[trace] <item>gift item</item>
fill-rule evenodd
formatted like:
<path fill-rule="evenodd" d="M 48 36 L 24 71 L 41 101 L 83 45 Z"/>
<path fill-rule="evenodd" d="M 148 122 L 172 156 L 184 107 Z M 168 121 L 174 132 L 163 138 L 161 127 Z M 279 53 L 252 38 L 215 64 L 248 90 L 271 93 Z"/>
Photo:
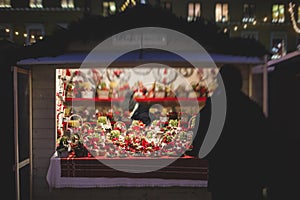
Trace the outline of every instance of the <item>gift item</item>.
<path fill-rule="evenodd" d="M 83 90 L 85 91 L 81 91 L 81 97 L 84 98 L 94 98 L 94 92 L 90 90 Z"/>
<path fill-rule="evenodd" d="M 65 136 L 63 136 L 59 139 L 59 143 L 57 147 L 56 146 L 56 151 L 58 155 L 58 157 L 59 157 L 63 158 L 68 157 L 70 149 L 69 146 L 70 148 L 69 143 L 69 137 L 64 135 Z"/>
<path fill-rule="evenodd" d="M 75 89 L 75 83 L 74 85 L 73 81 L 71 81 L 67 84 L 66 89 L 66 97 L 69 98 L 75 98 L 74 87 Z"/>
<path fill-rule="evenodd" d="M 157 98 L 164 98 L 165 96 L 165 88 L 162 86 L 164 85 L 158 84 L 157 83 L 155 89 L 154 93 L 154 97 Z"/>
<path fill-rule="evenodd" d="M 103 98 L 104 99 L 109 97 L 109 91 L 107 90 L 97 90 L 97 97 L 99 98 Z"/>
<path fill-rule="evenodd" d="M 106 84 L 105 82 L 99 82 L 96 90 L 97 92 L 97 97 L 100 98 L 108 98 L 109 96 L 109 89 Z"/>
<path fill-rule="evenodd" d="M 93 90 L 90 82 L 84 82 L 80 84 L 81 96 L 81 98 L 94 98 L 95 94 L 94 90 Z"/>
<path fill-rule="evenodd" d="M 176 90 L 175 94 L 176 92 L 176 97 L 183 98 L 189 97 L 188 96 L 188 91 L 186 89 L 185 85 L 180 85 L 176 88 L 175 92 Z"/>

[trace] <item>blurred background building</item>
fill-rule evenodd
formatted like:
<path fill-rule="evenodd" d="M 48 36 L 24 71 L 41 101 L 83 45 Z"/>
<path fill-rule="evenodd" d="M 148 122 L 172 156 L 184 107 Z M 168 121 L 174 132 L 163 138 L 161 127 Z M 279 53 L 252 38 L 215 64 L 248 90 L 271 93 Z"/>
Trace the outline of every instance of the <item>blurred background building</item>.
<path fill-rule="evenodd" d="M 280 57 L 288 52 L 296 49 L 300 42 L 300 38 L 297 33 L 297 24 L 300 23 L 300 3 L 294 4 L 292 11 L 289 6 L 290 1 L 285 0 L 281 1 L 273 0 L 261 1 L 257 0 L 241 1 L 229 0 L 225 1 L 211 0 L 192 1 L 188 0 L 95 0 L 0 0 L 0 38 L 9 40 L 19 44 L 29 45 L 41 40 L 46 36 L 51 35 L 56 28 L 61 28 L 66 29 L 70 23 L 79 19 L 86 15 L 94 15 L 105 16 L 114 15 L 138 4 L 148 4 L 168 10 L 180 18 L 184 18 L 188 21 L 194 21 L 200 18 L 208 20 L 217 24 L 220 28 L 220 30 L 232 37 L 254 38 L 263 44 L 267 50 L 271 52 L 270 58 L 275 59 Z M 291 19 L 291 13 L 295 15 Z"/>
<path fill-rule="evenodd" d="M 128 28 L 129 23 L 133 27 L 137 24 L 145 26 L 154 24 L 172 27 L 180 26 L 182 32 L 186 31 L 199 41 L 206 43 L 205 49 L 211 52 L 229 55 L 250 56 L 260 56 L 265 55 L 255 43 L 255 39 L 262 44 L 268 51 L 271 59 L 277 59 L 284 55 L 297 49 L 300 42 L 298 22 L 300 26 L 300 2 L 290 9 L 290 2 L 285 0 L 278 1 L 272 0 L 261 1 L 255 0 L 238 1 L 234 0 L 202 0 L 196 1 L 186 0 L 62 0 L 0 0 L 0 41 L 0 60 L 1 64 L 0 73 L 5 77 L 0 79 L 5 87 L 3 93 L 8 96 L 5 105 L 11 110 L 3 115 L 11 121 L 5 124 L 3 132 L 11 133 L 14 128 L 14 113 L 10 111 L 14 110 L 14 97 L 12 84 L 14 79 L 11 69 L 16 60 L 26 58 L 61 55 L 71 50 L 86 50 L 93 47 L 89 42 L 101 41 L 112 34 Z M 53 138 L 54 129 L 53 104 L 48 103 L 51 108 L 46 117 L 52 120 L 49 124 L 50 128 L 45 132 L 44 128 L 34 133 L 35 143 L 33 148 L 34 160 L 33 181 L 34 199 L 44 199 L 49 193 L 45 178 L 46 171 L 49 163 L 49 156 L 53 151 L 53 146 L 48 137 Z M 247 71 L 245 77 L 248 82 L 258 83 L 253 86 L 253 91 L 260 94 L 253 94 L 253 96 L 261 94 L 263 79 L 261 74 L 252 77 L 248 75 L 250 65 L 258 63 L 244 63 L 244 58 L 241 62 Z M 176 15 L 180 20 L 174 18 L 163 13 L 150 10 L 139 10 L 129 16 L 124 13 L 139 4 L 149 5 Z M 14 152 L 9 152 L 8 170 L 14 176 L 11 165 L 15 164 L 14 159 Z M 39 92 L 47 91 L 51 93 L 50 102 L 54 102 L 54 95 L 46 83 L 44 88 L 38 88 Z M 45 70 L 42 77 L 39 73 L 34 74 L 41 80 L 45 77 L 50 78 L 49 83 L 53 83 L 49 71 Z M 15 196 L 15 184 L 13 178 L 10 183 L 5 183 L 12 192 L 12 196 Z M 14 147 L 14 141 L 11 134 L 5 134 L 10 147 Z M 84 197 L 79 189 L 73 196 L 78 195 L 78 199 Z M 217 25 L 219 34 L 215 33 L 211 23 Z M 39 150 L 43 144 L 49 144 L 46 149 Z M 232 38 L 248 38 L 253 40 L 236 40 Z M 224 39 L 223 34 L 229 35 L 230 40 Z M 67 30 L 59 33 L 55 34 L 55 30 Z M 233 62 L 232 57 L 226 57 L 228 61 Z M 56 36 L 51 40 L 46 40 L 50 36 Z M 87 16 L 93 16 L 85 20 L 81 20 Z M 190 23 L 194 26 L 187 26 L 186 22 Z M 148 21 L 150 14 L 153 21 Z M 125 25 L 126 20 L 133 20 Z M 35 93 L 39 98 L 44 96 Z M 64 196 L 71 194 L 65 191 Z M 18 45 L 27 47 L 20 49 Z M 262 95 L 257 98 L 262 100 Z M 119 17 L 113 17 L 120 13 Z M 177 22 L 177 26 L 171 25 Z M 46 142 L 40 142 L 39 138 Z M 41 133 L 42 137 L 36 136 Z M 41 104 L 45 104 L 43 99 Z M 201 23 L 192 23 L 196 21 Z"/>

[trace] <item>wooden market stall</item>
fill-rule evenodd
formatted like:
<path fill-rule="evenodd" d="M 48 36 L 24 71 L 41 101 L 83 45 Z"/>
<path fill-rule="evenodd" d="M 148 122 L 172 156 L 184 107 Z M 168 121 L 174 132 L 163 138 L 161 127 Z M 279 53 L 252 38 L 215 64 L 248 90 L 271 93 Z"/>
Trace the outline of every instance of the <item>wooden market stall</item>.
<path fill-rule="evenodd" d="M 91 18 L 81 21 L 65 32 L 58 34 L 46 41 L 28 48 L 28 55 L 18 61 L 15 66 L 15 70 L 22 69 L 30 74 L 28 92 L 30 113 L 29 122 L 31 143 L 30 157 L 29 161 L 31 168 L 33 199 L 60 199 L 71 198 L 75 200 L 85 198 L 87 194 L 89 199 L 109 198 L 114 199 L 120 196 L 137 199 L 144 195 L 155 199 L 157 195 L 164 199 L 173 199 L 180 196 L 189 199 L 196 199 L 201 195 L 209 200 L 209 195 L 206 190 L 208 166 L 204 160 L 186 156 L 173 158 L 168 155 L 160 156 L 161 162 L 170 161 L 166 165 L 158 170 L 137 174 L 128 173 L 116 170 L 98 162 L 100 160 L 111 160 L 115 162 L 131 158 L 108 158 L 99 154 L 80 157 L 71 153 L 64 157 L 57 157 L 55 153 L 59 139 L 66 131 L 61 132 L 61 128 L 70 123 L 72 114 L 78 114 L 82 117 L 84 112 L 69 113 L 65 116 L 67 106 L 74 108 L 76 104 L 99 105 L 97 107 L 114 106 L 124 102 L 124 96 L 115 96 L 101 99 L 95 91 L 88 98 L 80 96 L 66 96 L 66 85 L 72 76 L 81 72 L 86 75 L 87 80 L 93 76 L 93 68 L 96 73 L 107 78 L 107 86 L 113 81 L 108 81 L 110 75 L 121 77 L 119 72 L 124 73 L 130 71 L 131 75 L 128 81 L 130 88 L 139 80 L 143 80 L 145 76 L 132 71 L 137 66 L 149 63 L 159 63 L 163 66 L 157 67 L 145 66 L 144 70 L 150 75 L 146 82 L 152 83 L 156 81 L 162 83 L 176 83 L 173 88 L 178 88 L 176 77 L 191 75 L 195 78 L 199 67 L 192 68 L 190 63 L 178 56 L 163 52 L 156 52 L 144 50 L 133 51 L 120 58 L 118 62 L 113 62 L 109 68 L 104 67 L 108 62 L 107 57 L 118 57 L 116 52 L 108 50 L 108 54 L 99 54 L 103 63 L 97 61 L 97 65 L 81 67 L 89 56 L 89 52 L 99 43 L 113 33 L 102 29 L 108 26 L 105 19 L 95 19 Z M 211 29 L 200 33 L 197 37 L 208 38 L 210 44 L 204 46 L 209 48 L 209 59 L 217 68 L 229 63 L 237 65 L 241 70 L 243 77 L 243 91 L 251 97 L 253 90 L 252 67 L 260 64 L 264 64 L 264 60 L 261 56 L 260 46 L 256 46 L 255 42 L 241 42 L 245 40 L 229 40 L 216 33 L 212 35 Z M 199 107 L 204 105 L 206 96 L 201 97 L 193 96 L 173 97 L 165 95 L 159 99 L 149 97 L 141 99 L 139 103 L 149 102 L 160 105 L 164 108 L 182 101 L 185 107 L 196 102 Z M 129 168 L 137 164 L 136 161 L 144 161 L 139 163 L 139 168 L 150 166 L 151 158 L 147 157 L 134 157 L 135 163 L 129 163 Z M 187 27 L 186 22 L 167 15 L 161 23 L 182 24 L 178 27 Z M 117 16 L 130 20 L 137 19 L 136 14 L 130 13 L 126 16 Z M 106 20 L 117 26 L 120 18 L 113 17 Z M 193 52 L 184 52 L 191 58 L 198 60 L 199 53 L 192 55 Z M 179 44 L 175 49 L 181 49 L 186 46 L 186 42 Z M 99 36 L 91 31 L 86 31 L 81 27 L 92 28 Z M 126 48 L 129 44 L 125 41 L 119 48 Z M 151 26 L 156 25 L 149 20 L 145 24 Z M 135 28 L 136 24 L 130 22 L 129 28 Z M 166 42 L 158 43 L 153 43 L 161 47 Z M 57 117 L 60 112 L 65 115 L 61 118 Z M 94 119 L 83 122 L 99 122 Z M 112 32 L 116 33 L 123 31 L 118 29 Z M 189 109 L 196 114 L 198 110 Z M 134 45 L 141 46 L 140 42 Z M 210 69 L 208 73 L 204 70 L 208 74 L 212 74 Z M 144 189 L 138 191 L 137 187 Z M 244 51 L 249 47 L 249 52 Z M 171 70 L 165 70 L 169 66 Z M 240 53 L 238 49 L 242 49 Z"/>
<path fill-rule="evenodd" d="M 177 171 L 170 173 L 163 173 L 168 169 L 165 168 L 158 172 L 142 174 L 133 176 L 129 173 L 116 173 L 115 169 L 110 172 L 99 166 L 101 163 L 90 160 L 95 163 L 88 166 L 81 165 L 87 159 L 75 158 L 57 158 L 53 157 L 57 143 L 57 136 L 56 103 L 56 76 L 57 69 L 73 69 L 79 67 L 85 56 L 84 54 L 67 54 L 55 57 L 45 57 L 33 59 L 25 59 L 18 62 L 18 67 L 26 67 L 30 69 L 32 76 L 32 121 L 33 127 L 32 131 L 33 135 L 33 170 L 34 188 L 40 188 L 43 192 L 38 195 L 52 196 L 48 192 L 48 185 L 50 188 L 79 187 L 99 187 L 126 186 L 131 187 L 144 186 L 160 187 L 164 186 L 199 187 L 205 188 L 207 185 L 207 164 L 200 159 L 180 158 L 179 163 L 183 160 L 187 160 L 180 170 L 180 165 L 175 167 L 180 171 L 187 171 L 187 167 L 195 166 L 194 170 L 188 170 L 188 173 L 182 174 Z M 214 54 L 212 57 L 218 66 L 228 63 L 234 63 L 242 69 L 244 80 L 244 91 L 249 94 L 251 86 L 251 67 L 262 63 L 262 60 L 256 57 L 249 57 L 221 55 Z M 74 181 L 74 177 L 81 177 L 79 181 Z M 101 172 L 100 168 L 107 172 L 105 173 Z M 96 181 L 92 184 L 91 178 Z M 174 178 L 181 181 L 172 181 Z M 82 170 L 88 171 L 82 174 Z M 128 178 L 124 182 L 124 176 Z M 92 174 L 89 169 L 94 170 Z M 106 175 L 101 178 L 102 173 Z M 138 180 L 131 178 L 138 177 Z M 160 102 L 165 101 L 162 98 Z"/>

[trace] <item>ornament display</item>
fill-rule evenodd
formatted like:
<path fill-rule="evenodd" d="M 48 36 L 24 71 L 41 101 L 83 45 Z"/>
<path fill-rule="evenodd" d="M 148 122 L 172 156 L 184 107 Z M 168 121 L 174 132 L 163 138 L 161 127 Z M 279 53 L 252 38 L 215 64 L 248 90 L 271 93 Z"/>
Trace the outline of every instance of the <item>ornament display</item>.
<path fill-rule="evenodd" d="M 174 82 L 177 77 L 177 73 L 178 73 L 175 69 L 171 68 L 156 68 L 158 69 L 154 69 L 153 72 L 154 76 L 156 81 L 163 84 L 169 84 Z"/>
<path fill-rule="evenodd" d="M 201 81 L 215 78 L 215 71 L 197 71 L 193 69 L 187 69 L 181 68 L 178 70 L 171 68 L 159 68 L 155 69 L 147 68 L 136 69 L 118 68 L 99 69 L 95 68 L 89 69 L 58 69 L 57 74 L 56 108 L 57 120 L 57 146 L 56 150 L 60 158 L 69 156 L 76 157 L 103 156 L 108 158 L 180 156 L 191 149 L 193 130 L 195 126 L 195 115 L 199 109 L 199 102 L 195 103 L 196 109 L 189 103 L 189 99 L 198 101 L 195 97 L 208 97 L 211 91 Z M 131 113 L 129 110 L 128 94 L 132 95 L 134 101 L 141 105 L 147 105 L 149 115 L 151 122 L 146 125 L 140 120 L 135 120 L 131 119 Z M 192 91 L 188 91 L 184 84 L 179 84 L 175 87 L 177 76 L 180 74 L 185 77 L 189 77 Z M 131 76 L 133 74 L 147 75 L 144 80 L 154 80 L 149 82 L 140 81 L 141 77 Z M 185 108 L 180 108 L 178 102 L 180 97 L 185 103 L 182 104 Z M 196 96 L 190 96 L 192 92 Z"/>

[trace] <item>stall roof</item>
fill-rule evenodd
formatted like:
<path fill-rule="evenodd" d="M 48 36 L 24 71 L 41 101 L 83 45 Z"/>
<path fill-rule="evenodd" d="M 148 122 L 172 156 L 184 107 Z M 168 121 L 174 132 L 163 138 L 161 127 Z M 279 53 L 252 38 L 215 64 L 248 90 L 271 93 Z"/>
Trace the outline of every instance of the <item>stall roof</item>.
<path fill-rule="evenodd" d="M 22 66 L 34 65 L 65 64 L 81 64 L 89 54 L 85 53 L 68 53 L 70 54 L 65 54 L 53 57 L 48 57 L 30 58 L 21 60 L 17 62 L 17 65 Z M 154 62 L 175 62 L 179 61 L 178 56 L 166 55 L 159 53 L 147 53 L 142 56 L 138 52 L 129 55 L 118 60 L 121 62 L 128 62 L 141 61 L 149 63 Z M 210 54 L 210 56 L 215 63 L 222 63 L 245 64 L 251 64 L 256 65 L 264 63 L 263 59 L 259 57 L 236 56 L 232 55 L 216 54 Z M 199 55 L 194 54 L 194 55 L 189 54 L 189 58 L 194 59 L 197 61 L 199 60 Z M 99 58 L 99 55 L 97 58 L 98 62 L 100 60 L 104 62 L 108 62 L 105 59 L 107 55 L 102 55 L 103 58 Z"/>
<path fill-rule="evenodd" d="M 291 69 L 296 67 L 294 66 L 299 66 L 300 60 L 300 49 L 295 51 L 290 52 L 283 56 L 277 59 L 271 60 L 269 60 L 266 64 L 268 72 L 271 72 L 275 70 L 275 68 L 287 69 Z M 263 73 L 263 67 L 266 65 L 264 64 L 260 64 L 258 65 L 253 67 L 252 73 L 257 74 Z"/>
<path fill-rule="evenodd" d="M 278 65 L 285 63 L 290 62 L 294 59 L 300 56 L 300 50 L 296 50 L 296 51 L 291 52 L 282 57 L 278 59 L 268 61 L 268 67 L 270 67 Z"/>

